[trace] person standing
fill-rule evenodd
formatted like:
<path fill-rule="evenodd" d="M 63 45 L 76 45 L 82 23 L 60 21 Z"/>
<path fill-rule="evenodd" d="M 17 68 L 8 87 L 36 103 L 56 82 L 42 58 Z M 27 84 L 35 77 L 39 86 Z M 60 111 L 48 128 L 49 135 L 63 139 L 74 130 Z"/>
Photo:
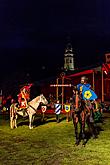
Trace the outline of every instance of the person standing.
<path fill-rule="evenodd" d="M 12 130 L 14 127 L 17 127 L 16 120 L 16 112 L 17 106 L 16 108 L 17 102 L 16 104 L 14 99 L 11 100 L 10 113 L 10 126 Z"/>

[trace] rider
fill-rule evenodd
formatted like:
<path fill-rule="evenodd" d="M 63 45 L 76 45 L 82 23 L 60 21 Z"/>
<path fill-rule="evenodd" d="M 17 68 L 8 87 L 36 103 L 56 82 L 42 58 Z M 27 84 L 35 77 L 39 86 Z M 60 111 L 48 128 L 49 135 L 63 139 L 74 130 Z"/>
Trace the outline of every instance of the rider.
<path fill-rule="evenodd" d="M 97 95 L 95 93 L 91 88 L 91 86 L 88 82 L 88 78 L 86 76 L 82 76 L 81 79 L 81 83 L 77 85 L 77 88 L 81 95 L 83 100 L 93 100 L 97 99 Z"/>
<path fill-rule="evenodd" d="M 20 109 L 24 110 L 23 111 L 23 114 L 25 114 L 25 111 L 28 106 L 28 105 L 27 101 L 28 102 L 30 98 L 30 89 L 32 85 L 33 84 L 29 84 L 20 89 L 20 93 L 18 95 L 18 101 Z"/>
<path fill-rule="evenodd" d="M 21 89 L 19 94 L 18 95 L 18 102 L 21 109 L 24 108 L 24 101 L 25 103 L 25 109 L 27 106 L 27 102 L 26 97 L 25 88 Z M 23 104 L 23 108 L 22 106 Z"/>
<path fill-rule="evenodd" d="M 27 106 L 27 102 L 29 101 L 30 97 L 30 89 L 32 85 L 33 84 L 29 84 L 20 89 L 20 93 L 18 95 L 18 101 L 21 108 L 22 108 L 22 104 L 23 106 L 24 108 L 24 101 L 25 103 L 25 109 Z M 22 103 L 23 101 L 23 105 Z"/>
<path fill-rule="evenodd" d="M 83 87 L 86 86 L 87 88 L 91 88 L 91 85 L 87 83 L 88 79 L 86 76 L 82 76 L 84 77 L 81 77 L 81 80 L 80 84 L 77 85 L 77 88 L 80 93 L 82 93 Z"/>

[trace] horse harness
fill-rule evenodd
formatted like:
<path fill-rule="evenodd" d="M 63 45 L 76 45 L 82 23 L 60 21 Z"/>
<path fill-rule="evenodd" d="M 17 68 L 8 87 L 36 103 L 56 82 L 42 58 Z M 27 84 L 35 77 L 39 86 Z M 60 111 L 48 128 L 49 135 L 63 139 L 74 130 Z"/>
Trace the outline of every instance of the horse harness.
<path fill-rule="evenodd" d="M 37 109 L 35 109 L 32 105 L 28 104 L 28 107 L 26 109 L 30 107 L 34 110 L 37 111 Z"/>

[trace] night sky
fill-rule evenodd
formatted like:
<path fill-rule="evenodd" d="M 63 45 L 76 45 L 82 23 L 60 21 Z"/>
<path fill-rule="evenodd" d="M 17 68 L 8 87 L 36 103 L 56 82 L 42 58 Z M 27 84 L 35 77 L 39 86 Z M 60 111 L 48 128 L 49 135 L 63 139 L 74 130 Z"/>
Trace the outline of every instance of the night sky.
<path fill-rule="evenodd" d="M 84 1 L 80 0 L 48 0 L 32 1 L 28 0 L 24 1 L 23 0 L 15 1 L 5 0 L 1 0 L 0 3 L 0 60 L 1 78 L 1 82 L 4 82 L 10 79 L 30 79 L 34 81 L 45 76 L 49 76 L 55 74 L 56 71 L 63 66 L 63 62 L 64 50 L 69 38 L 76 54 L 75 59 L 77 67 L 81 68 L 80 67 L 94 64 L 102 61 L 104 52 L 109 51 L 110 45 L 110 4 L 109 0 L 97 0 L 97 2 L 94 0 L 91 1 L 87 0 Z"/>

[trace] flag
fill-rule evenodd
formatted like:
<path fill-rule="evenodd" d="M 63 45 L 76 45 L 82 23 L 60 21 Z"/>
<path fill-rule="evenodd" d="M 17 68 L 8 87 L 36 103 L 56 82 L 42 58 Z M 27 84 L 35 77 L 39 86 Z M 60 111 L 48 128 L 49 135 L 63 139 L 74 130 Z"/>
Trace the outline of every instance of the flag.
<path fill-rule="evenodd" d="M 70 105 L 65 105 L 65 111 L 68 112 L 70 111 Z"/>
<path fill-rule="evenodd" d="M 59 115 L 61 111 L 61 104 L 56 103 L 55 106 L 55 111 L 56 115 Z"/>
<path fill-rule="evenodd" d="M 93 100 L 97 99 L 97 95 L 95 93 L 91 88 L 90 90 L 91 85 L 87 83 L 88 84 L 81 84 L 81 83 L 77 85 L 78 90 L 82 92 L 82 99 L 85 100 Z"/>
<path fill-rule="evenodd" d="M 44 114 L 45 110 L 46 112 L 47 106 L 41 106 L 41 109 Z"/>
<path fill-rule="evenodd" d="M 97 99 L 97 96 L 93 90 L 87 88 L 86 90 L 86 86 L 82 92 L 82 96 L 83 100 L 93 100 Z"/>

